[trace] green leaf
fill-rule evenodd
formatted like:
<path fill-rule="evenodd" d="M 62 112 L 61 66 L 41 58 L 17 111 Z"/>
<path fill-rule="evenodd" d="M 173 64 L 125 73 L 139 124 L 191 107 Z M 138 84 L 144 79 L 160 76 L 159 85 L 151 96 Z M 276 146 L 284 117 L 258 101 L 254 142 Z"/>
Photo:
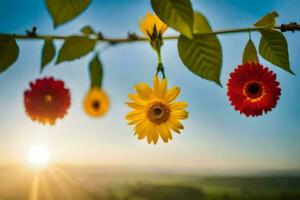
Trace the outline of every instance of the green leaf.
<path fill-rule="evenodd" d="M 71 20 L 79 15 L 89 6 L 92 1 L 93 0 L 45 0 L 45 3 L 53 21 L 53 24 L 55 28 L 62 24 L 63 24 Z"/>
<path fill-rule="evenodd" d="M 217 35 L 206 35 L 194 34 L 193 40 L 181 35 L 178 40 L 178 49 L 181 60 L 190 71 L 204 79 L 212 81 L 216 83 L 221 86 L 220 78 L 222 65 L 222 51 L 221 44 L 216 36 Z M 209 32 L 212 30 L 206 17 L 200 13 L 195 13 L 194 32 Z"/>
<path fill-rule="evenodd" d="M 212 30 L 212 29 L 206 17 L 202 14 L 198 12 L 195 12 L 194 15 L 194 25 L 193 32 L 194 34 L 206 32 L 211 32 Z"/>
<path fill-rule="evenodd" d="M 288 45 L 287 41 L 282 33 L 278 31 L 274 30 L 271 30 L 267 31 L 261 31 L 262 35 L 259 46 L 259 52 L 261 56 L 273 64 L 285 70 L 290 73 L 294 74 L 291 69 L 290 66 L 288 49 Z"/>
<path fill-rule="evenodd" d="M 272 11 L 274 12 L 269 13 L 261 18 L 259 21 L 254 24 L 254 26 L 260 27 L 263 26 L 267 26 L 274 27 L 276 23 L 276 19 L 279 15 L 276 11 Z"/>
<path fill-rule="evenodd" d="M 91 82 L 91 87 L 100 87 L 101 89 L 102 84 L 103 72 L 103 68 L 98 56 L 97 54 L 92 60 L 89 65 L 90 78 Z"/>
<path fill-rule="evenodd" d="M 81 36 L 69 36 L 65 41 L 61 49 L 60 49 L 57 61 L 57 65 L 58 64 L 65 61 L 71 61 L 75 59 L 81 58 L 81 57 L 86 55 L 90 52 L 94 50 L 96 44 L 96 40 Z"/>
<path fill-rule="evenodd" d="M 193 38 L 193 22 L 194 14 L 192 6 L 190 0 L 151 0 L 152 7 L 156 14 L 164 23 L 173 28 L 182 34 L 189 38 Z"/>
<path fill-rule="evenodd" d="M 92 27 L 87 25 L 88 26 L 83 26 L 85 27 L 81 28 L 80 32 L 85 36 L 89 36 L 90 35 L 95 34 L 95 33 Z"/>
<path fill-rule="evenodd" d="M 255 45 L 251 39 L 248 40 L 250 41 L 248 41 L 244 50 L 243 57 L 243 61 L 241 62 L 245 63 L 250 62 L 259 63 L 258 57 L 257 55 L 257 51 Z"/>
<path fill-rule="evenodd" d="M 178 39 L 178 49 L 181 60 L 190 71 L 204 79 L 208 80 L 213 81 L 222 87 L 220 80 L 220 76 L 222 64 L 222 52 L 221 45 L 217 37 L 213 35 L 206 36 L 202 35 L 194 35 L 194 39 L 190 39 L 182 35 Z"/>
<path fill-rule="evenodd" d="M 4 35 L 0 35 L 0 73 L 1 73 L 8 69 L 17 59 L 19 55 L 19 48 L 14 38 L 10 36 Z"/>
<path fill-rule="evenodd" d="M 53 43 L 53 39 L 52 38 L 49 38 L 45 39 L 44 45 L 42 51 L 42 55 L 41 68 L 41 72 L 45 67 L 46 65 L 50 63 L 55 56 L 56 51 L 55 47 Z"/>

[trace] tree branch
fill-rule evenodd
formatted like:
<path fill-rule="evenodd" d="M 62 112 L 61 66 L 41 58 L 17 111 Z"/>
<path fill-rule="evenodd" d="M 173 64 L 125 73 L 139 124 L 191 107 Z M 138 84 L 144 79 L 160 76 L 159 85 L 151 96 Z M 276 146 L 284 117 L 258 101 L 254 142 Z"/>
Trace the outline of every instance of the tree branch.
<path fill-rule="evenodd" d="M 105 42 L 113 44 L 129 43 L 134 42 L 144 41 L 148 41 L 147 37 L 138 36 L 132 37 L 130 34 L 128 37 L 124 38 L 119 38 L 101 37 L 93 38 L 96 40 L 100 42 Z M 52 38 L 56 40 L 64 40 L 68 38 L 70 36 L 49 35 L 42 35 L 37 34 L 33 35 L 27 34 L 2 34 L 0 33 L 2 35 L 12 36 L 13 38 L 23 40 L 42 40 L 48 38 Z M 212 32 L 200 32 L 196 34 L 199 35 L 212 35 L 225 34 L 234 33 L 251 32 L 255 32 L 265 30 L 269 27 L 248 27 L 246 28 L 230 29 L 214 31 Z M 296 23 L 290 23 L 288 24 L 283 24 L 279 26 L 275 26 L 274 29 L 280 30 L 281 32 L 292 31 L 290 32 L 299 31 L 300 29 L 300 25 Z M 178 39 L 179 36 L 166 36 L 162 38 L 165 40 L 171 40 Z M 87 36 L 81 36 L 84 37 L 89 37 Z"/>

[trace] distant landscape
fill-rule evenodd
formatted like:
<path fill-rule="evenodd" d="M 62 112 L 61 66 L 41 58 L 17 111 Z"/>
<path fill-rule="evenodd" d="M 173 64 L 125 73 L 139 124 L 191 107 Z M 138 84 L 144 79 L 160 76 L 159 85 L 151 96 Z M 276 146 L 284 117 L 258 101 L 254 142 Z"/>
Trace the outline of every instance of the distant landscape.
<path fill-rule="evenodd" d="M 285 174 L 272 175 L 240 176 L 215 176 L 174 174 L 150 172 L 144 173 L 141 172 L 135 173 L 131 170 L 111 170 L 107 168 L 95 167 L 86 167 L 70 166 L 66 167 L 52 166 L 39 171 L 37 170 L 24 167 L 15 166 L 13 167 L 4 167 L 0 168 L 0 200 L 21 200 L 28 199 L 33 200 L 37 199 L 42 200 L 64 199 L 69 200 L 93 199 L 114 200 L 205 200 L 300 200 L 300 176 Z"/>

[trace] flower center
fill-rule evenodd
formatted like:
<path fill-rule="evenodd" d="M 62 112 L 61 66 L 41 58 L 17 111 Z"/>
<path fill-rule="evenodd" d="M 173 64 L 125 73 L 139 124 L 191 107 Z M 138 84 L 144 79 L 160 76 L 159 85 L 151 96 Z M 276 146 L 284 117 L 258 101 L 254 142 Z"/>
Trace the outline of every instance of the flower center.
<path fill-rule="evenodd" d="M 53 99 L 52 95 L 48 94 L 46 96 L 45 94 L 44 101 L 47 103 L 49 103 L 53 101 Z"/>
<path fill-rule="evenodd" d="M 92 107 L 96 110 L 98 110 L 100 107 L 100 102 L 98 100 L 94 100 L 91 105 L 92 105 Z"/>
<path fill-rule="evenodd" d="M 155 123 L 156 124 L 160 124 L 165 122 L 169 119 L 171 111 L 169 107 L 163 103 L 161 102 L 153 102 L 149 107 L 147 111 L 147 116 L 151 122 Z"/>
<path fill-rule="evenodd" d="M 264 90 L 263 85 L 259 82 L 253 81 L 255 82 L 250 82 L 246 84 L 244 91 L 245 91 L 246 96 L 253 100 L 257 99 L 262 97 Z"/>

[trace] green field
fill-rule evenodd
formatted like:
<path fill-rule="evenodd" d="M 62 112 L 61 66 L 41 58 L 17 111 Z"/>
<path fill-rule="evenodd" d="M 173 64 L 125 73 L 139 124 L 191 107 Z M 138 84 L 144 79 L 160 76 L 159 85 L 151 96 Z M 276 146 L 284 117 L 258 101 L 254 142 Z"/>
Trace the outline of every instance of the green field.
<path fill-rule="evenodd" d="M 139 173 L 127 170 L 112 170 L 108 168 L 92 167 L 50 167 L 39 172 L 34 170 L 22 167 L 2 167 L 0 170 L 0 200 L 22 200 L 26 199 L 35 200 L 68 199 L 72 200 L 83 199 L 124 200 L 210 200 L 300 200 L 300 176 L 216 176 L 191 175 L 159 173 Z"/>

